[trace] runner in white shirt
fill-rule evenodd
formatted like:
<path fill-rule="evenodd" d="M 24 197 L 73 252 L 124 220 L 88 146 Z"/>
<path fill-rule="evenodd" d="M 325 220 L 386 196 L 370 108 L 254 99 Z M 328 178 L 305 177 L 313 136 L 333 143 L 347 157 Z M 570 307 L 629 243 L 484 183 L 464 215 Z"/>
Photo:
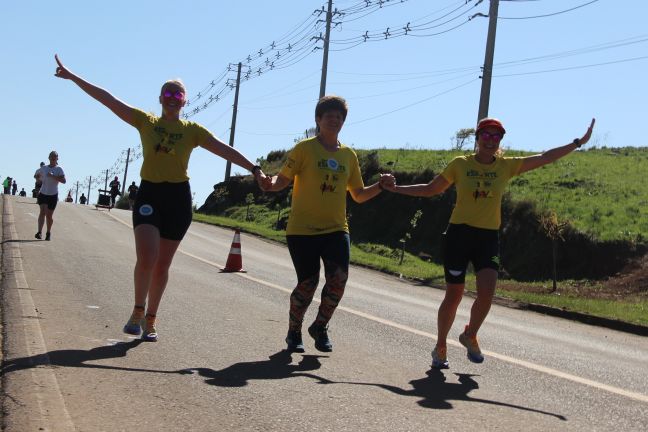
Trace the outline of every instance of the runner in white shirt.
<path fill-rule="evenodd" d="M 39 169 L 38 176 L 42 182 L 41 188 L 37 198 L 37 202 L 40 208 L 40 212 L 38 218 L 38 231 L 35 235 L 35 238 L 42 239 L 42 230 L 45 220 L 47 220 L 47 230 L 45 240 L 49 241 L 51 238 L 51 230 L 53 223 L 53 214 L 58 201 L 58 183 L 67 183 L 63 169 L 58 164 L 58 153 L 52 150 L 49 155 L 49 165 L 44 165 Z"/>

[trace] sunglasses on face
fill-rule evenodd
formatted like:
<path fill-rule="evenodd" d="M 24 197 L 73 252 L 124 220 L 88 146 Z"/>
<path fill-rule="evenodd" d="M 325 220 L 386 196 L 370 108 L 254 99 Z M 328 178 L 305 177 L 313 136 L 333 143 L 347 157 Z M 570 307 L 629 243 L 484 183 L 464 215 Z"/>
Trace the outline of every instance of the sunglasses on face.
<path fill-rule="evenodd" d="M 165 90 L 163 93 L 163 95 L 166 99 L 167 98 L 173 97 L 178 100 L 183 100 L 184 98 L 184 93 L 178 90 L 177 90 L 174 92 L 173 92 L 169 90 Z"/>
<path fill-rule="evenodd" d="M 485 131 L 481 131 L 479 135 L 481 139 L 490 140 L 499 141 L 503 138 L 503 134 L 499 132 L 493 133 L 492 133 Z"/>

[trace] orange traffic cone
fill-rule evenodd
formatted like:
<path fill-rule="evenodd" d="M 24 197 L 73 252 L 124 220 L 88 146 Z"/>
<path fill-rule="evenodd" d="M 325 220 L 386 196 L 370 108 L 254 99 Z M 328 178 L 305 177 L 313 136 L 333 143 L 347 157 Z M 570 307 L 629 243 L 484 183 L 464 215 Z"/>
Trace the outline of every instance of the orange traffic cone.
<path fill-rule="evenodd" d="M 235 232 L 229 255 L 224 269 L 221 270 L 221 272 L 246 272 L 242 268 L 242 259 L 241 250 L 240 235 L 240 231 L 237 229 Z"/>

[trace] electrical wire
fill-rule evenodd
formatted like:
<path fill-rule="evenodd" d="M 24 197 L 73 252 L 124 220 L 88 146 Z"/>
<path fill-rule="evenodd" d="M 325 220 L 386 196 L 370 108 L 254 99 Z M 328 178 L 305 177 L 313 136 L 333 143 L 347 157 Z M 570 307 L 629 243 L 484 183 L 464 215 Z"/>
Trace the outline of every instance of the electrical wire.
<path fill-rule="evenodd" d="M 522 17 L 504 17 L 498 16 L 498 19 L 507 20 L 513 20 L 532 19 L 549 17 L 554 16 L 572 11 L 589 5 L 599 1 L 600 0 L 592 0 L 588 2 L 577 6 L 572 8 L 552 13 L 541 15 Z"/>

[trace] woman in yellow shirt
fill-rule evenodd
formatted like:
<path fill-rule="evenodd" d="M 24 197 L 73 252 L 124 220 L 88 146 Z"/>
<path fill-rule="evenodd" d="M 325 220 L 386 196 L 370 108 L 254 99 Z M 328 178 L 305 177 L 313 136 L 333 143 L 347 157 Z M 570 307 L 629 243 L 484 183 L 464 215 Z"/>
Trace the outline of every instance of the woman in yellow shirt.
<path fill-rule="evenodd" d="M 186 89 L 180 80 L 169 80 L 162 85 L 159 100 L 162 107 L 162 116 L 152 115 L 130 106 L 115 97 L 107 91 L 86 81 L 66 68 L 56 55 L 57 66 L 55 76 L 72 81 L 90 96 L 105 106 L 121 119 L 139 130 L 143 152 L 143 162 L 140 174 L 142 179 L 133 210 L 133 221 L 137 260 L 134 272 L 134 306 L 132 314 L 123 329 L 126 334 L 141 335 L 144 341 L 157 341 L 158 335 L 155 326 L 157 311 L 168 280 L 170 266 L 175 253 L 192 220 L 192 199 L 187 172 L 189 158 L 193 149 L 199 146 L 252 172 L 258 181 L 266 177 L 261 170 L 234 148 L 224 143 L 199 124 L 180 119 L 180 113 L 186 102 Z"/>
<path fill-rule="evenodd" d="M 320 307 L 314 322 L 307 330 L 315 342 L 315 348 L 324 352 L 332 352 L 332 344 L 328 335 L 328 324 L 343 295 L 348 277 L 350 241 L 346 212 L 347 190 L 356 202 L 362 203 L 381 193 L 380 183 L 364 186 L 357 157 L 354 151 L 340 142 L 338 138 L 348 112 L 346 101 L 339 96 L 323 96 L 316 105 L 315 118 L 318 129 L 317 136 L 300 141 L 292 150 L 279 174 L 262 182 L 263 190 L 278 191 L 293 183 L 290 215 L 286 231 L 287 244 L 297 275 L 297 284 L 290 297 L 289 327 L 286 339 L 287 349 L 292 352 L 304 352 L 301 330 L 304 316 L 318 286 L 321 260 L 324 264 L 326 282 L 322 290 Z"/>
<path fill-rule="evenodd" d="M 432 354 L 434 368 L 448 368 L 446 341 L 464 292 L 467 263 L 472 262 L 476 275 L 477 296 L 472 306 L 469 322 L 458 340 L 466 347 L 468 360 L 480 364 L 484 359 L 477 340 L 477 334 L 490 309 L 497 282 L 499 266 L 499 243 L 498 232 L 501 222 L 501 203 L 503 194 L 510 179 L 515 176 L 553 162 L 589 142 L 595 122 L 594 118 L 583 136 L 566 145 L 549 150 L 541 154 L 525 157 L 502 157 L 499 145 L 506 131 L 500 121 L 494 118 L 483 118 L 476 127 L 476 150 L 474 154 L 454 158 L 443 171 L 427 184 L 397 186 L 393 177 L 381 178 L 383 189 L 411 196 L 430 197 L 444 192 L 450 185 L 456 184 L 457 200 L 444 236 L 444 270 L 447 287 L 444 299 L 438 310 L 438 339 Z"/>

